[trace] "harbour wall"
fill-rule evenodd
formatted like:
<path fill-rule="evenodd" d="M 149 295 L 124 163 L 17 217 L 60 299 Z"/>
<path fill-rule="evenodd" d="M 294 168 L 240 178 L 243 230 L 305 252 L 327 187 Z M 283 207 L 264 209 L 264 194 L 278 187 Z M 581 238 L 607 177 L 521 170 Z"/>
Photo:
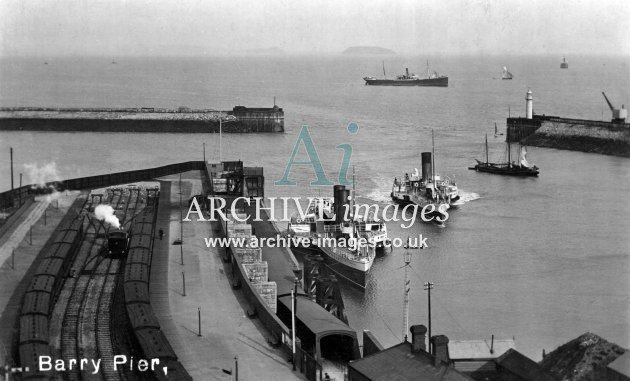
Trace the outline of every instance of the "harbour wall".
<path fill-rule="evenodd" d="M 284 133 L 284 110 L 276 106 L 269 108 L 250 108 L 236 105 L 231 111 L 199 110 L 185 108 L 173 109 L 144 108 L 130 109 L 84 108 L 30 108 L 26 107 L 0 108 L 0 130 L 13 131 L 62 131 L 85 132 L 130 132 L 141 133 L 145 132 L 184 133 L 217 133 L 221 131 L 227 133 Z"/>
<path fill-rule="evenodd" d="M 565 118 L 541 115 L 534 115 L 532 119 L 520 118 L 507 118 L 506 142 L 518 142 L 525 145 L 604 154 L 617 156 L 630 157 L 630 124 Z"/>

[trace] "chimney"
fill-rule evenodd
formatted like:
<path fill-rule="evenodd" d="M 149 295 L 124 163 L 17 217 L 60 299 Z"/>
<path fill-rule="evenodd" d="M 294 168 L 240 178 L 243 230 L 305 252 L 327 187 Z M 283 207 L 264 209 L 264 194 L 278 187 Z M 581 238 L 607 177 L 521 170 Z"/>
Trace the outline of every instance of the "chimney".
<path fill-rule="evenodd" d="M 422 179 L 426 181 L 432 178 L 432 163 L 431 152 L 422 152 L 421 155 L 422 175 Z"/>
<path fill-rule="evenodd" d="M 412 325 L 410 329 L 412 341 L 412 353 L 417 353 L 421 351 L 426 351 L 426 336 L 427 328 L 423 325 Z"/>
<path fill-rule="evenodd" d="M 436 335 L 431 338 L 432 353 L 435 359 L 435 364 L 437 367 L 440 363 L 444 363 L 448 364 L 450 361 L 448 349 L 448 344 L 449 340 L 447 336 L 443 335 Z"/>

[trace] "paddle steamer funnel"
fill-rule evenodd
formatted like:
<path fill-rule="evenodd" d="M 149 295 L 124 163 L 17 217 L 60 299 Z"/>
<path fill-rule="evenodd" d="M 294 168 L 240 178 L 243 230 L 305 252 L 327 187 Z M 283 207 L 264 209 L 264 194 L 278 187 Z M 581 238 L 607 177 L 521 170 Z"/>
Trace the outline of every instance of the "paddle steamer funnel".
<path fill-rule="evenodd" d="M 407 67 L 406 70 L 406 76 L 409 77 L 409 71 Z"/>
<path fill-rule="evenodd" d="M 350 197 L 350 189 L 346 189 L 343 185 L 335 191 L 335 222 L 339 224 L 343 223 L 350 219 L 350 211 L 348 211 L 348 219 L 345 218 L 346 213 L 346 209 L 350 208 L 349 195 Z"/>
<path fill-rule="evenodd" d="M 343 185 L 334 185 L 333 188 L 333 195 L 334 199 L 333 210 L 335 214 L 335 221 L 338 222 L 340 217 L 340 215 L 339 208 L 341 204 L 342 194 L 341 194 L 345 188 L 345 186 Z"/>
<path fill-rule="evenodd" d="M 426 181 L 432 177 L 431 152 L 422 152 L 421 154 L 422 170 L 422 179 Z"/>
<path fill-rule="evenodd" d="M 533 98 L 531 90 L 528 90 L 527 94 L 526 95 L 526 119 L 532 119 L 533 117 Z"/>

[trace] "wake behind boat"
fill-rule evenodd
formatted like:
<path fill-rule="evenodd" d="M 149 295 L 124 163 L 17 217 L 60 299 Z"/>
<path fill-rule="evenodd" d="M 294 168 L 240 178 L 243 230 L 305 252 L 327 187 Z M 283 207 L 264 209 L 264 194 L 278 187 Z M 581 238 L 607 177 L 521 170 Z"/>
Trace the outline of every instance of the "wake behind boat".
<path fill-rule="evenodd" d="M 367 85 L 382 86 L 425 86 L 444 87 L 448 87 L 448 76 L 440 75 L 435 71 L 433 71 L 429 68 L 428 61 L 424 78 L 412 73 L 409 73 L 409 69 L 405 67 L 405 74 L 399 75 L 392 79 L 386 78 L 384 63 L 383 66 L 383 70 L 384 78 L 379 78 L 368 76 L 364 77 L 365 83 Z"/>
<path fill-rule="evenodd" d="M 443 178 L 435 174 L 434 155 L 432 152 L 422 152 L 421 156 L 422 176 L 417 169 L 410 176 L 407 172 L 402 179 L 395 178 L 392 188 L 391 197 L 394 202 L 405 205 L 409 204 L 416 205 L 423 209 L 428 206 L 426 216 L 433 221 L 443 223 L 447 218 L 447 210 L 452 207 L 454 202 L 460 200 L 459 190 L 455 182 L 447 177 Z"/>

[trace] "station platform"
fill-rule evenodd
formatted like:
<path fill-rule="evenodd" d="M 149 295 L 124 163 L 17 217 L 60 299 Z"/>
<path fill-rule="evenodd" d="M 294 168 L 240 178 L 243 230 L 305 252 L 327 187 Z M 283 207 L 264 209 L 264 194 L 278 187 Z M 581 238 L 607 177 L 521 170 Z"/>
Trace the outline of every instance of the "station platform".
<path fill-rule="evenodd" d="M 204 238 L 214 236 L 213 224 L 209 222 L 195 221 L 180 223 L 180 191 L 182 203 L 182 214 L 186 216 L 189 197 L 202 193 L 202 174 L 199 170 L 182 173 L 181 183 L 178 175 L 161 178 L 161 189 L 156 229 L 164 231 L 163 239 L 155 239 L 151 277 L 151 302 L 162 329 L 182 364 L 194 379 L 205 380 L 229 380 L 230 376 L 222 370 L 233 370 L 235 363 L 234 357 L 238 355 L 238 371 L 240 379 L 267 379 L 298 380 L 303 379 L 298 373 L 293 371 L 282 351 L 269 345 L 264 334 L 264 329 L 257 320 L 248 318 L 245 313 L 246 301 L 239 290 L 233 290 L 227 275 L 229 267 L 223 263 L 218 248 L 206 248 Z M 201 316 L 201 337 L 199 333 L 199 312 Z M 172 244 L 178 239 L 182 239 L 182 245 Z M 185 278 L 185 297 L 183 279 L 182 272 Z M 184 233 L 180 238 L 180 228 Z"/>

